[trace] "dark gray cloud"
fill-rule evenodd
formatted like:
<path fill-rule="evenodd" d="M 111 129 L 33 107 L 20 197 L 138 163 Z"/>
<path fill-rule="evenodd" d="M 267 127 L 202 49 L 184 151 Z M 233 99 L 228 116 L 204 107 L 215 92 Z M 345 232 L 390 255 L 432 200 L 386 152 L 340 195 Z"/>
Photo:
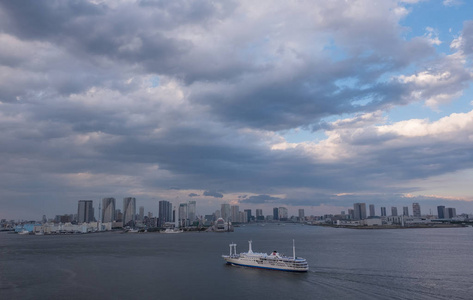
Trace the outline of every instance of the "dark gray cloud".
<path fill-rule="evenodd" d="M 223 198 L 223 194 L 219 192 L 215 191 L 204 191 L 203 195 L 206 196 L 217 198 Z"/>
<path fill-rule="evenodd" d="M 251 196 L 244 200 L 239 201 L 242 203 L 251 203 L 255 204 L 262 203 L 281 203 L 277 201 L 282 199 L 281 198 L 275 197 L 273 197 L 269 195 L 259 195 L 255 196 Z"/>
<path fill-rule="evenodd" d="M 195 193 L 191 193 L 187 195 L 190 197 L 196 197 L 201 195 Z"/>

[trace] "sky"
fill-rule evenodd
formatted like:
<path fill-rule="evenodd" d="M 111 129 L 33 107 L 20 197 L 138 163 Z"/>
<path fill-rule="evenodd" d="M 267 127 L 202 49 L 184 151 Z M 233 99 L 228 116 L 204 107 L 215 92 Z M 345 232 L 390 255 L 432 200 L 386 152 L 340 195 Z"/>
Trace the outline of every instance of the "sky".
<path fill-rule="evenodd" d="M 473 2 L 464 0 L 401 0 L 195 1 L 126 1 L 32 1 L 0 1 L 0 219 L 36 219 L 77 212 L 78 199 L 94 199 L 96 209 L 101 198 L 115 197 L 119 208 L 124 197 L 136 197 L 138 206 L 156 214 L 159 200 L 169 200 L 175 205 L 192 200 L 197 202 L 197 214 L 209 214 L 220 208 L 221 203 L 239 205 L 241 209 L 263 208 L 263 214 L 271 214 L 272 207 L 286 206 L 291 214 L 304 207 L 307 215 L 337 214 L 361 202 L 381 207 L 421 205 L 422 213 L 435 213 L 437 204 L 457 208 L 457 213 L 473 213 L 473 91 L 472 87 L 473 27 Z"/>

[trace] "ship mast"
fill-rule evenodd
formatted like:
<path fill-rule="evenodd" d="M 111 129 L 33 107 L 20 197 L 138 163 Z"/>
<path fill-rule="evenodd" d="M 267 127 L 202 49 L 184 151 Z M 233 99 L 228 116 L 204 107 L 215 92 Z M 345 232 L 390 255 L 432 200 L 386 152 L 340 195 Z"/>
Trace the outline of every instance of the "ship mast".
<path fill-rule="evenodd" d="M 293 238 L 293 255 L 294 261 L 296 259 L 295 250 L 295 242 Z"/>

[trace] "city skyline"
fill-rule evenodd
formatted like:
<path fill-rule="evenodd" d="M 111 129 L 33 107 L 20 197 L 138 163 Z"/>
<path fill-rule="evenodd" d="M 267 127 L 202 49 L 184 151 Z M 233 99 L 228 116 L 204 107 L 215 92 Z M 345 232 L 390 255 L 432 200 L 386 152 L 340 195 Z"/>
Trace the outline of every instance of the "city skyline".
<path fill-rule="evenodd" d="M 32 219 L 75 211 L 79 199 L 94 199 L 96 210 L 105 197 L 138 199 L 140 206 L 153 207 L 160 199 L 176 203 L 194 201 L 203 215 L 226 203 L 254 210 L 261 207 L 267 215 L 274 207 L 287 207 L 290 214 L 297 215 L 300 208 L 307 215 L 333 214 L 353 208 L 353 203 L 373 204 L 402 215 L 404 206 L 413 214 L 412 203 L 419 203 L 424 212 L 437 210 L 437 206 L 455 207 L 458 213 L 473 213 L 473 197 L 470 186 L 473 176 L 473 92 L 472 88 L 473 28 L 473 2 L 444 0 L 320 1 L 277 2 L 262 0 L 257 4 L 245 0 L 220 2 L 206 1 L 4 1 L 0 3 L 0 138 L 0 219 Z M 128 209 L 135 215 L 138 207 L 131 204 Z M 193 213 L 192 206 L 186 207 L 186 213 Z"/>

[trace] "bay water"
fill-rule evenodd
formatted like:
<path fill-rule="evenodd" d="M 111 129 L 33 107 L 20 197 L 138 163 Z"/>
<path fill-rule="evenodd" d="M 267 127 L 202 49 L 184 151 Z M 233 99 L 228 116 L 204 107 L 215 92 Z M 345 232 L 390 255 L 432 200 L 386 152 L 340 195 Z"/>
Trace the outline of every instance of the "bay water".
<path fill-rule="evenodd" d="M 0 233 L 0 299 L 248 299 L 473 299 L 473 228 L 457 228 L 386 230 L 360 230 L 319 227 L 296 224 L 281 223 L 260 225 L 252 224 L 235 228 L 235 232 L 228 233 L 187 232 L 179 234 L 144 233 L 123 234 L 118 232 L 110 232 L 80 235 L 35 236 Z M 306 273 L 294 273 L 232 266 L 226 265 L 220 255 L 229 253 L 229 243 L 237 243 L 237 252 L 248 251 L 248 240 L 253 240 L 253 251 L 269 253 L 274 250 L 292 257 L 292 239 L 296 242 L 296 255 L 308 259 L 310 270 Z"/>

